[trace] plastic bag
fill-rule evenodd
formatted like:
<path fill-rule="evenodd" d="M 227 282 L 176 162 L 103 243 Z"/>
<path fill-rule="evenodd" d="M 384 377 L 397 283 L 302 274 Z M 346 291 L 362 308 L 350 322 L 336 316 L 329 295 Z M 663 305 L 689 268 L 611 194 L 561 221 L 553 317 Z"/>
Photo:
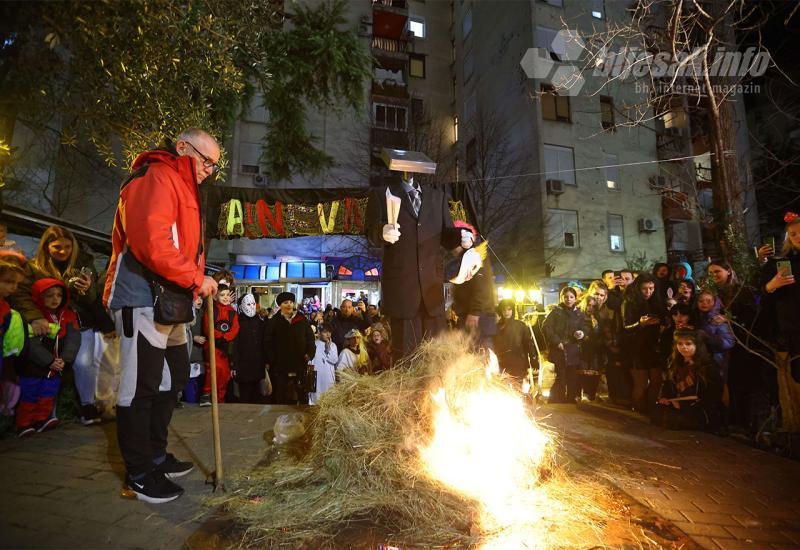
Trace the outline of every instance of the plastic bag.
<path fill-rule="evenodd" d="M 306 430 L 306 416 L 302 413 L 292 413 L 290 414 L 280 415 L 275 422 L 273 430 L 274 433 L 273 442 L 277 444 L 284 444 L 299 438 L 303 436 Z"/>

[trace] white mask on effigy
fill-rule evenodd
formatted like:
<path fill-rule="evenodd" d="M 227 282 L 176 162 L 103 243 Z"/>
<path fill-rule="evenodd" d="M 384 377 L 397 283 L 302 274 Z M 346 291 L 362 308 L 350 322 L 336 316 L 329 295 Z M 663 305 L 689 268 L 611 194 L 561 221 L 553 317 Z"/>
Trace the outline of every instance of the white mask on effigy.
<path fill-rule="evenodd" d="M 243 298 L 240 304 L 240 311 L 248 317 L 254 317 L 256 313 L 256 302 L 254 296 L 251 294 L 246 294 Z"/>

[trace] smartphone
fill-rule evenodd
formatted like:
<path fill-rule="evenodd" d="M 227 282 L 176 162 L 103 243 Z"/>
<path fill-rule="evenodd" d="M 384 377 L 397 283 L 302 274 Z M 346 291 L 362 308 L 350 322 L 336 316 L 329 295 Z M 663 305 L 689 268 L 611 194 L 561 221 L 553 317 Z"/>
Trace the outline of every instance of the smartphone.
<path fill-rule="evenodd" d="M 784 277 L 788 277 L 793 275 L 792 271 L 791 262 L 790 260 L 779 260 L 776 262 L 777 272 L 784 276 Z"/>
<path fill-rule="evenodd" d="M 621 272 L 619 271 L 615 271 L 613 274 L 614 278 L 621 278 Z"/>
<path fill-rule="evenodd" d="M 775 250 L 775 240 L 774 236 L 770 236 L 772 237 L 762 237 L 762 246 L 767 245 L 771 247 L 774 252 Z"/>

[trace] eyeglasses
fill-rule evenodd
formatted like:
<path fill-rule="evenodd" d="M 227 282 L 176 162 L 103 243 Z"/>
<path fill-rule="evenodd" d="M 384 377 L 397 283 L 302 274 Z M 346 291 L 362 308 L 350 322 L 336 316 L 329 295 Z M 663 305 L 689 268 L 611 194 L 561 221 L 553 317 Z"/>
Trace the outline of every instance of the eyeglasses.
<path fill-rule="evenodd" d="M 203 160 L 203 167 L 212 169 L 212 173 L 216 173 L 219 169 L 218 162 L 215 162 L 201 152 L 189 141 L 185 141 Z"/>

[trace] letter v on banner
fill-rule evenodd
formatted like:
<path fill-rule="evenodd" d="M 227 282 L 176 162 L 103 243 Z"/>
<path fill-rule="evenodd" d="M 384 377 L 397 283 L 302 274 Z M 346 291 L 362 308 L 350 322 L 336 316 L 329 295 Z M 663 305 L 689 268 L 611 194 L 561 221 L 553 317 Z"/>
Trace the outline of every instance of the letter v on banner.
<path fill-rule="evenodd" d="M 317 203 L 317 211 L 321 228 L 323 234 L 329 234 L 334 231 L 335 223 L 339 207 L 339 201 L 337 200 L 331 203 L 330 212 L 326 221 L 324 207 L 324 203 Z"/>
<path fill-rule="evenodd" d="M 258 221 L 263 233 L 263 237 L 278 236 L 285 236 L 285 232 L 283 224 L 282 213 L 282 203 L 277 200 L 274 206 L 274 213 L 263 199 L 259 199 L 256 203 Z"/>

